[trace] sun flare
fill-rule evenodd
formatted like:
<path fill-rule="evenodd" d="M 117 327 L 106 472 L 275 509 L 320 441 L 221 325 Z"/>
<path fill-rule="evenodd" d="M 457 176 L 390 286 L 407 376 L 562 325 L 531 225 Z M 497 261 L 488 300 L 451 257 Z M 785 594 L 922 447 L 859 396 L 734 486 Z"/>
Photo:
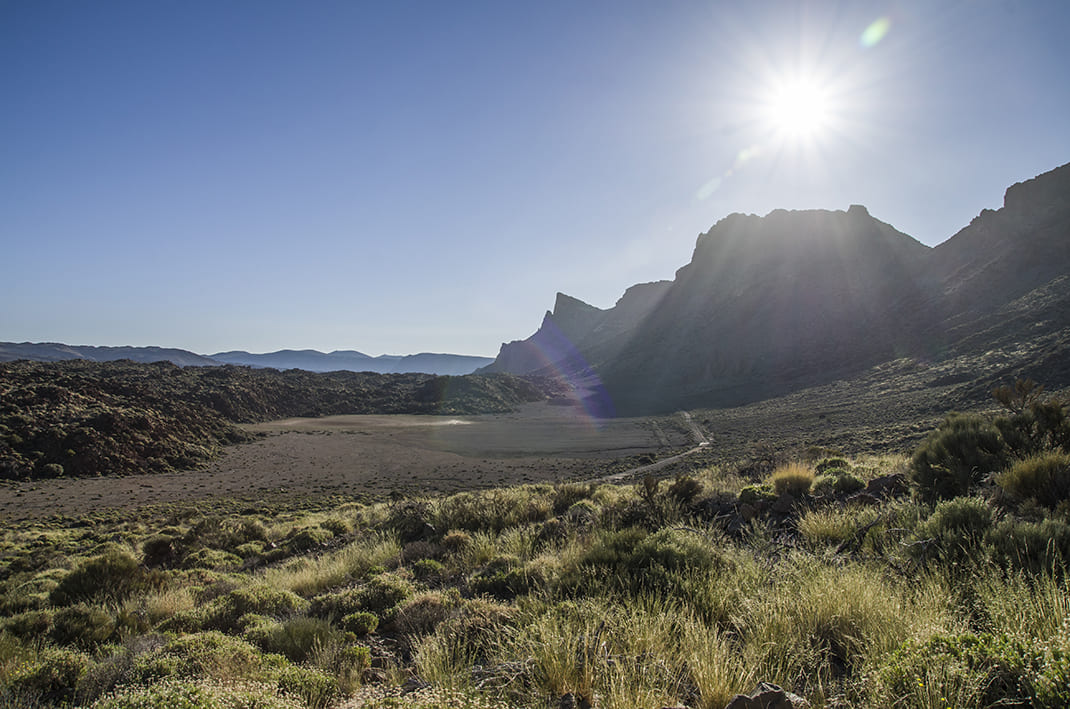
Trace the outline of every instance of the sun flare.
<path fill-rule="evenodd" d="M 830 100 L 827 89 L 814 80 L 802 78 L 798 78 L 783 82 L 772 88 L 765 104 L 765 117 L 771 127 L 779 134 L 786 137 L 798 139 L 815 137 L 828 127 L 831 115 Z"/>

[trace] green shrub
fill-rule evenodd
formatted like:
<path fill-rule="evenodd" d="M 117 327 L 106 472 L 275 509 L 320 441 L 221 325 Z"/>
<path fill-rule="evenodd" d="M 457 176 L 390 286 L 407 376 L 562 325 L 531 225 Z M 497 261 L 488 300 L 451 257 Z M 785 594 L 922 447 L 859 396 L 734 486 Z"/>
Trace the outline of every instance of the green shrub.
<path fill-rule="evenodd" d="M 326 709 L 339 695 L 338 686 L 336 678 L 318 669 L 292 666 L 282 672 L 278 681 L 278 689 L 285 694 L 300 698 L 310 709 Z"/>
<path fill-rule="evenodd" d="M 325 546 L 335 535 L 328 530 L 317 526 L 295 532 L 288 538 L 285 541 L 284 547 L 290 555 L 297 554 L 304 554 L 314 549 Z"/>
<path fill-rule="evenodd" d="M 418 579 L 425 582 L 439 577 L 443 574 L 445 567 L 442 563 L 432 559 L 421 559 L 412 564 L 412 571 L 414 576 Z"/>
<path fill-rule="evenodd" d="M 365 611 L 358 611 L 345 615 L 341 620 L 341 626 L 345 631 L 354 633 L 355 635 L 362 636 L 372 633 L 376 630 L 380 619 L 375 614 Z"/>
<path fill-rule="evenodd" d="M 315 617 L 327 619 L 339 619 L 351 614 L 357 613 L 362 610 L 360 589 L 356 588 L 348 588 L 342 590 L 318 595 L 312 599 L 309 610 L 309 614 Z"/>
<path fill-rule="evenodd" d="M 255 541 L 267 541 L 266 528 L 259 520 L 242 517 L 235 518 L 209 517 L 200 520 L 191 527 L 184 537 L 182 544 L 185 548 L 193 549 L 204 547 L 229 551 L 244 543 Z"/>
<path fill-rule="evenodd" d="M 87 560 L 66 575 L 51 593 L 49 599 L 53 605 L 67 605 L 81 601 L 120 601 L 145 584 L 145 576 L 136 559 L 126 552 L 111 551 Z"/>
<path fill-rule="evenodd" d="M 206 631 L 182 636 L 136 658 L 130 672 L 131 681 L 144 684 L 168 678 L 216 678 L 232 680 L 241 679 L 257 679 L 278 669 L 278 665 L 270 667 L 271 657 L 263 655 L 247 641 L 215 631 Z M 278 663 L 285 663 L 284 659 L 274 656 Z"/>
<path fill-rule="evenodd" d="M 303 616 L 296 616 L 280 623 L 263 626 L 256 632 L 252 633 L 250 638 L 263 650 L 283 655 L 295 662 L 302 662 L 307 659 L 314 647 L 338 639 L 338 632 L 325 620 Z"/>
<path fill-rule="evenodd" d="M 666 494 L 681 504 L 690 504 L 696 497 L 702 493 L 703 487 L 701 481 L 686 475 L 678 475 L 666 491 Z"/>
<path fill-rule="evenodd" d="M 77 604 L 59 609 L 53 617 L 51 636 L 57 642 L 64 645 L 73 645 L 86 650 L 90 650 L 109 640 L 116 631 L 116 622 L 112 615 L 100 607 Z"/>
<path fill-rule="evenodd" d="M 922 500 L 931 503 L 941 500 L 970 494 L 989 474 L 1002 469 L 1008 463 L 1009 453 L 997 427 L 983 417 L 975 414 L 950 414 L 922 443 L 916 450 L 911 460 L 911 477 Z"/>
<path fill-rule="evenodd" d="M 825 474 L 834 469 L 846 471 L 850 469 L 850 465 L 848 461 L 841 457 L 830 457 L 823 459 L 816 464 L 814 469 L 817 474 Z"/>
<path fill-rule="evenodd" d="M 410 582 L 394 574 L 381 574 L 374 577 L 358 589 L 357 596 L 361 609 L 375 613 L 385 620 L 385 616 L 403 601 L 413 595 L 414 589 Z"/>
<path fill-rule="evenodd" d="M 53 611 L 46 609 L 24 611 L 3 620 L 2 630 L 14 636 L 26 639 L 40 637 L 49 632 L 52 626 Z"/>
<path fill-rule="evenodd" d="M 339 692 L 343 695 L 350 695 L 360 686 L 363 672 L 371 666 L 371 653 L 368 647 L 353 644 L 346 642 L 332 642 L 318 647 L 313 651 L 310 661 L 313 666 L 334 675 Z"/>
<path fill-rule="evenodd" d="M 1019 457 L 1027 457 L 1049 450 L 1060 448 L 1070 453 L 1070 422 L 1064 402 L 1054 398 L 1042 399 L 1043 387 L 1030 380 L 1020 380 L 1013 386 L 1001 386 L 993 390 L 993 396 L 1011 415 L 995 419 L 996 424 L 1009 448 Z"/>
<path fill-rule="evenodd" d="M 236 589 L 214 600 L 205 612 L 205 627 L 227 631 L 236 627 L 239 619 L 246 614 L 256 614 L 282 618 L 306 612 L 310 603 L 291 591 L 264 586 L 255 586 Z"/>
<path fill-rule="evenodd" d="M 912 706 L 919 705 L 935 692 L 945 705 L 986 707 L 1003 705 L 1040 707 L 1051 709 L 1068 706 L 1070 696 L 1070 656 L 1063 648 L 1043 645 L 1040 639 L 1034 638 L 1023 640 L 989 634 L 937 634 L 920 643 L 908 642 L 888 658 L 879 673 L 889 692 Z"/>
<path fill-rule="evenodd" d="M 1070 525 L 1061 520 L 1046 519 L 1039 522 L 1012 520 L 1001 521 L 991 532 L 989 537 L 994 550 L 995 559 L 1005 567 L 1021 569 L 1033 572 L 1064 573 L 1066 563 L 1070 558 Z"/>
<path fill-rule="evenodd" d="M 140 686 L 123 687 L 94 703 L 91 709 L 306 709 L 298 699 L 278 695 L 277 686 L 253 683 L 232 683 L 220 684 L 202 681 L 168 680 L 148 687 Z"/>
<path fill-rule="evenodd" d="M 961 497 L 940 502 L 931 516 L 917 527 L 915 533 L 919 540 L 930 540 L 938 555 L 945 562 L 956 563 L 975 556 L 983 549 L 985 538 L 993 526 L 992 510 L 983 498 Z M 919 554 L 928 554 L 929 551 L 924 544 L 915 548 Z"/>
<path fill-rule="evenodd" d="M 174 566 L 179 559 L 180 540 L 168 535 L 158 534 L 145 541 L 142 546 L 142 555 L 143 563 L 149 567 L 159 567 L 168 568 Z"/>
<path fill-rule="evenodd" d="M 502 555 L 492 560 L 469 580 L 469 584 L 473 593 L 479 595 L 483 594 L 490 595 L 503 600 L 510 600 L 529 591 L 530 582 L 521 565 L 518 557 L 506 555 Z"/>
<path fill-rule="evenodd" d="M 6 690 L 18 698 L 40 701 L 40 706 L 65 705 L 74 699 L 79 681 L 84 677 L 90 665 L 90 659 L 82 653 L 66 649 L 45 646 L 32 660 L 22 662 L 6 676 Z"/>
<path fill-rule="evenodd" d="M 222 570 L 236 569 L 241 566 L 242 559 L 233 553 L 217 549 L 203 548 L 188 555 L 182 563 L 183 568 L 200 568 Z"/>
<path fill-rule="evenodd" d="M 815 477 L 810 490 L 816 495 L 825 496 L 830 495 L 843 496 L 852 494 L 864 488 L 866 483 L 843 468 L 827 468 L 825 472 Z"/>
<path fill-rule="evenodd" d="M 1070 500 L 1070 454 L 1058 451 L 1049 451 L 1019 461 L 995 477 L 997 485 L 1012 497 L 1020 499 L 1031 499 L 1041 506 L 1053 509 L 1061 503 Z"/>
<path fill-rule="evenodd" d="M 618 531 L 601 533 L 587 552 L 580 557 L 577 571 L 578 576 L 565 572 L 559 582 L 564 590 L 571 588 L 585 594 L 608 588 L 637 592 L 651 589 L 668 590 L 689 571 L 698 571 L 722 568 L 725 562 L 709 539 L 702 535 L 689 530 L 666 528 L 652 534 L 635 527 Z"/>
<path fill-rule="evenodd" d="M 777 496 L 771 485 L 759 484 L 745 486 L 739 493 L 738 501 L 740 505 L 746 504 L 753 505 L 762 502 L 767 502 L 774 501 Z"/>
<path fill-rule="evenodd" d="M 437 592 L 430 592 L 421 594 L 409 599 L 402 604 L 397 613 L 394 622 L 394 629 L 410 642 L 412 638 L 430 634 L 450 615 L 452 608 L 460 602 L 460 596 L 455 591 L 448 594 Z"/>
<path fill-rule="evenodd" d="M 591 493 L 591 486 L 586 484 L 576 483 L 562 483 L 555 486 L 552 501 L 552 509 L 554 514 L 559 515 L 565 512 L 576 503 L 584 499 L 588 499 Z"/>
<path fill-rule="evenodd" d="M 319 526 L 328 531 L 336 537 L 340 537 L 349 534 L 352 530 L 351 526 L 344 520 L 335 518 L 328 518 L 320 522 Z"/>

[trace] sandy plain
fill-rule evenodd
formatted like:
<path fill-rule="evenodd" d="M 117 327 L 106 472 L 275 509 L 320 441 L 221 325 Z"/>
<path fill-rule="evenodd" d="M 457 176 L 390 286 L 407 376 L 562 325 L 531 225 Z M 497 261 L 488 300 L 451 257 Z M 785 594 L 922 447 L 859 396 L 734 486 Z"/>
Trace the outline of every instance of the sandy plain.
<path fill-rule="evenodd" d="M 215 461 L 198 469 L 172 473 L 110 477 L 11 482 L 0 487 L 0 520 L 7 523 L 56 515 L 76 515 L 100 509 L 133 508 L 159 503 L 188 502 L 207 498 L 268 499 L 297 495 L 343 495 L 381 497 L 394 493 L 431 494 L 533 482 L 584 480 L 629 469 L 684 451 L 696 443 L 684 416 L 598 420 L 589 417 L 581 406 L 540 403 L 526 406 L 515 413 L 456 417 L 389 415 L 336 416 L 313 419 L 293 419 L 243 426 L 263 436 L 254 442 L 227 447 Z"/>

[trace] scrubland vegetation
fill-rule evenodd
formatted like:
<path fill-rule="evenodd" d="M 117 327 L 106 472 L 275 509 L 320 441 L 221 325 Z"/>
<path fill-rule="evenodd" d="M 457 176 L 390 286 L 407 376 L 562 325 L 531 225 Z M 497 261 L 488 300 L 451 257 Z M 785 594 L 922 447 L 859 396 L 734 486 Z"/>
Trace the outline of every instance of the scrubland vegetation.
<path fill-rule="evenodd" d="M 1064 707 L 1070 704 L 1070 464 L 1070 428 L 1065 405 L 1024 382 L 997 393 L 1007 412 L 1003 416 L 951 415 L 908 457 L 849 458 L 827 450 L 761 467 L 710 466 L 669 480 L 646 479 L 634 485 L 548 484 L 370 503 L 294 499 L 288 506 L 256 507 L 226 502 L 59 519 L 4 531 L 0 546 L 0 700 L 14 706 L 165 707 L 545 707 L 572 706 L 719 709 L 763 680 L 778 684 L 820 707 Z"/>

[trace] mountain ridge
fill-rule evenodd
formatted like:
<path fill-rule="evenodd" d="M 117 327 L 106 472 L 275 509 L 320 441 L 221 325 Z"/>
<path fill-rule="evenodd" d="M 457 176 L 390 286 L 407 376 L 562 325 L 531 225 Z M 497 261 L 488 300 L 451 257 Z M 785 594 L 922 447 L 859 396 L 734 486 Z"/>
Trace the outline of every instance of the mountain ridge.
<path fill-rule="evenodd" d="M 314 372 L 345 371 L 382 373 L 421 373 L 441 375 L 466 375 L 493 361 L 493 358 L 443 353 L 420 353 L 408 355 L 382 355 L 375 357 L 353 350 L 337 350 L 325 353 L 310 349 L 298 350 L 281 350 L 272 353 L 254 354 L 240 350 L 203 355 L 184 349 L 155 347 L 69 345 L 62 343 L 0 342 L 0 362 L 23 360 L 52 362 L 56 361 L 79 360 L 98 362 L 129 360 L 142 363 L 170 362 L 179 366 L 218 366 L 226 364 L 283 369 L 301 369 Z"/>
<path fill-rule="evenodd" d="M 984 351 L 986 341 L 1052 335 L 1057 342 L 1070 341 L 1070 323 L 1058 313 L 1070 311 L 1070 288 L 1047 286 L 1070 273 L 1070 164 L 1008 187 L 1000 210 L 986 210 L 942 245 L 932 248 L 872 217 L 864 206 L 852 205 L 846 210 L 774 210 L 764 216 L 730 213 L 697 239 L 691 261 L 681 267 L 650 309 L 608 338 L 599 336 L 596 327 L 577 327 L 579 319 L 556 316 L 557 304 L 567 303 L 571 313 L 594 312 L 583 302 L 560 293 L 539 330 L 527 339 L 504 344 L 494 364 L 482 370 L 519 374 L 536 362 L 522 353 L 539 353 L 542 373 L 584 377 L 584 388 L 595 373 L 619 413 L 643 413 L 699 406 L 733 406 L 831 380 L 882 362 L 908 357 L 930 360 Z M 1020 306 L 1034 301 L 1046 303 L 1043 333 L 1030 329 Z M 610 319 L 617 306 L 598 314 L 598 323 Z"/>

